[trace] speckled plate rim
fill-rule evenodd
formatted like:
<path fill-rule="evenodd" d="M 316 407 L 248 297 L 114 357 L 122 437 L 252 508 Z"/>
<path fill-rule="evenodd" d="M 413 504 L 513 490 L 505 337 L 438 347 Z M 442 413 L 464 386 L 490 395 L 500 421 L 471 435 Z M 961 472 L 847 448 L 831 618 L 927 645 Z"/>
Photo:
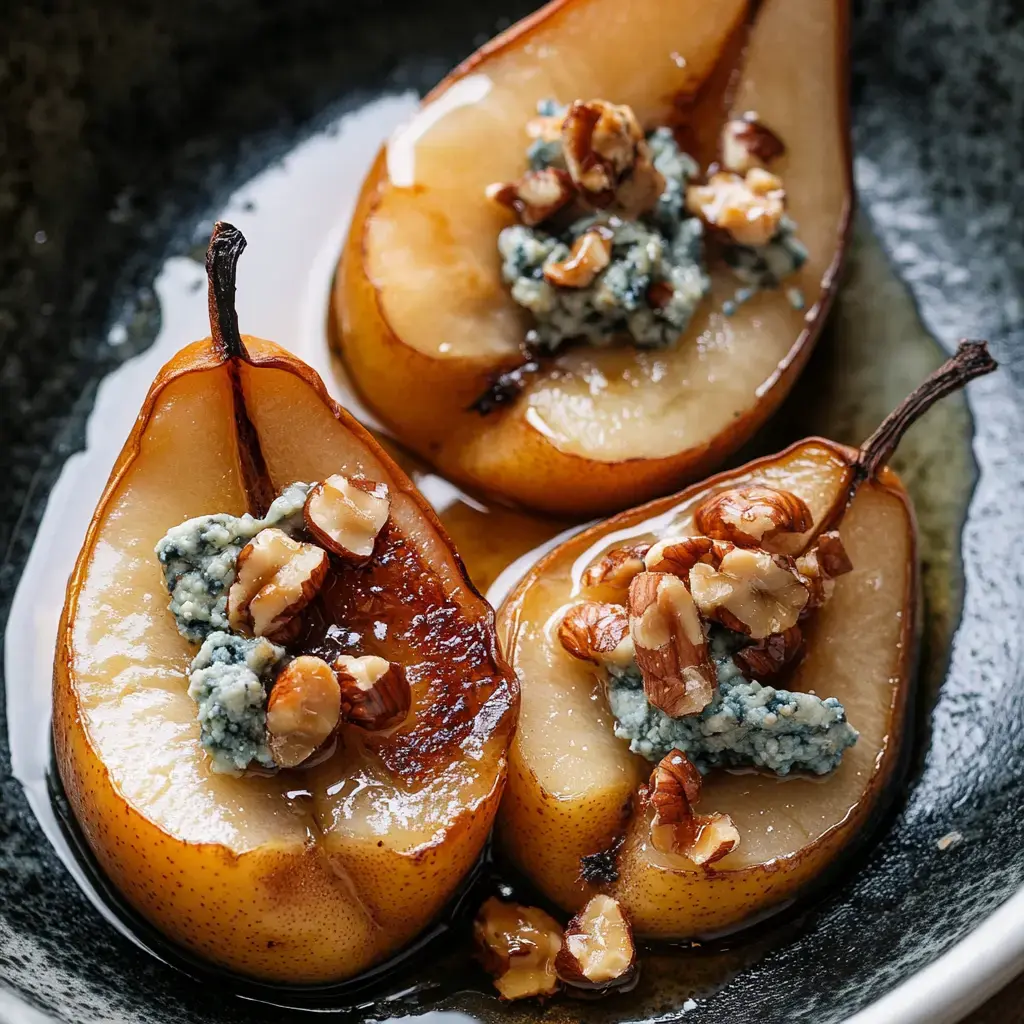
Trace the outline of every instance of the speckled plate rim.
<path fill-rule="evenodd" d="M 872 1004 L 848 1019 L 848 1024 L 955 1024 L 1014 979 L 1024 966 L 1024 890 L 1023 888 L 952 948 Z"/>

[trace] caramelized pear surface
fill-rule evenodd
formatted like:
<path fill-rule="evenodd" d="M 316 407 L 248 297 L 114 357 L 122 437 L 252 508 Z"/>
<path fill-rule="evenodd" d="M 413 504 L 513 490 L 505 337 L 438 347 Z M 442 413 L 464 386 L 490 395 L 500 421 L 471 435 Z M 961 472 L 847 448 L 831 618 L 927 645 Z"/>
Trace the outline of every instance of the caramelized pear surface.
<path fill-rule="evenodd" d="M 58 766 L 73 810 L 102 868 L 132 904 L 173 940 L 223 966 L 264 979 L 295 983 L 333 981 L 353 976 L 398 950 L 433 920 L 477 859 L 489 830 L 504 781 L 506 749 L 516 715 L 517 691 L 496 645 L 492 611 L 469 583 L 445 533 L 412 484 L 359 425 L 334 403 L 313 371 L 274 344 L 246 336 L 231 354 L 216 336 L 183 349 L 160 373 L 114 469 L 70 581 L 54 669 L 54 732 Z M 398 730 L 378 735 L 343 726 L 333 751 L 309 769 L 236 777 L 212 773 L 200 743 L 195 705 L 187 692 L 187 668 L 196 651 L 176 630 L 154 545 L 170 526 L 200 514 L 251 511 L 253 446 L 262 458 L 264 483 L 273 494 L 294 480 L 317 481 L 339 472 L 387 483 L 393 509 L 371 564 L 335 573 L 299 646 L 347 654 L 379 654 L 402 665 L 412 689 L 412 714 Z M 238 428 L 240 408 L 248 419 L 245 431 Z"/>
<path fill-rule="evenodd" d="M 845 4 L 832 0 L 810 11 L 776 0 L 757 5 L 731 0 L 719 4 L 557 0 L 489 44 L 458 68 L 428 97 L 419 115 L 393 137 L 364 186 L 336 283 L 334 309 L 342 353 L 359 389 L 399 438 L 459 482 L 510 501 L 558 513 L 585 515 L 622 508 L 708 471 L 764 421 L 785 395 L 806 359 L 832 296 L 851 206 L 845 130 Z M 514 303 L 500 277 L 496 238 L 511 216 L 483 195 L 488 183 L 514 179 L 525 167 L 526 124 L 540 99 L 603 98 L 631 105 L 646 128 L 673 123 L 704 164 L 714 158 L 714 139 L 728 112 L 754 111 L 785 141 L 786 151 L 772 166 L 783 178 L 810 259 L 786 284 L 803 290 L 807 313 L 793 309 L 782 290 L 760 293 L 729 318 L 721 310 L 739 282 L 718 260 L 711 258 L 712 290 L 676 347 L 662 351 L 577 347 L 566 352 L 532 379 L 518 400 L 484 417 L 467 410 L 496 374 L 517 364 L 529 319 Z"/>

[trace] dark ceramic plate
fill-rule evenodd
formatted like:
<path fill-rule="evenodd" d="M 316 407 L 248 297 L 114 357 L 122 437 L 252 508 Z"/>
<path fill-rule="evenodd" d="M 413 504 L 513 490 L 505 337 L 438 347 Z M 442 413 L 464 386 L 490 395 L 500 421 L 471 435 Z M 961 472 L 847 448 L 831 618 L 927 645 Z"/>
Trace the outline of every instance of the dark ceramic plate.
<path fill-rule="evenodd" d="M 443 71 L 531 3 L 439 0 L 427 5 L 361 0 L 246 3 L 236 0 L 41 5 L 14 0 L 3 8 L 0 155 L 0 477 L 6 482 L 0 522 L 0 615 L 6 620 L 4 729 L 0 729 L 0 1021 L 258 1022 L 298 1019 L 314 1004 L 350 1020 L 426 1014 L 555 1019 L 831 1022 L 942 1021 L 967 1011 L 1005 977 L 1024 948 L 1024 776 L 1024 525 L 1024 243 L 1015 222 L 1024 206 L 1024 10 L 1012 0 L 862 2 L 853 27 L 855 169 L 862 213 L 838 310 L 796 394 L 752 451 L 765 451 L 813 429 L 854 441 L 961 336 L 988 337 L 1004 369 L 972 387 L 968 405 L 951 403 L 910 437 L 900 459 L 920 512 L 928 615 L 910 779 L 874 840 L 827 888 L 755 931 L 694 950 L 653 949 L 637 992 L 601 1003 L 501 1008 L 468 957 L 460 921 L 396 972 L 368 987 L 321 995 L 247 988 L 182 962 L 117 907 L 103 902 L 58 828 L 60 796 L 47 791 L 47 670 L 63 583 L 99 488 L 154 370 L 173 348 L 204 333 L 197 252 L 215 216 L 227 211 L 251 237 L 239 298 L 244 327 L 287 341 L 330 373 L 323 341 L 323 302 L 352 190 L 381 137 Z M 456 538 L 471 536 L 483 513 L 444 494 L 442 481 L 420 475 L 428 497 L 441 503 Z M 521 551 L 549 535 L 551 525 L 495 511 L 485 522 L 513 524 Z M 479 560 L 478 582 L 487 585 L 501 566 Z"/>

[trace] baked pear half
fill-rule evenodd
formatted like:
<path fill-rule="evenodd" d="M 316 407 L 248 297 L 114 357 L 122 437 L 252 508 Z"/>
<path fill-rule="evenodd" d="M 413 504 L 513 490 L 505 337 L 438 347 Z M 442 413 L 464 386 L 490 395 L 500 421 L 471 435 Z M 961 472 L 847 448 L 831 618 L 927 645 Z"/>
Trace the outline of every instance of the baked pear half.
<path fill-rule="evenodd" d="M 437 916 L 482 852 L 505 780 L 506 754 L 518 707 L 518 689 L 497 647 L 492 610 L 472 587 L 441 525 L 412 484 L 362 428 L 329 397 L 316 373 L 274 343 L 239 334 L 233 307 L 235 263 L 245 241 L 230 225 L 217 225 L 210 251 L 212 337 L 187 346 L 161 370 L 113 470 L 68 585 L 54 672 L 53 725 L 57 766 L 75 816 L 102 869 L 131 905 L 176 943 L 224 968 L 278 983 L 320 983 L 351 978 L 402 948 Z M 320 481 L 299 513 L 318 530 L 300 542 L 268 529 L 242 553 L 226 608 L 232 624 L 244 617 L 237 643 L 290 658 L 272 686 L 266 717 L 273 759 L 250 770 L 217 771 L 206 751 L 188 677 L 197 646 L 179 633 L 154 547 L 170 529 L 210 513 L 263 516 L 273 496 L 295 481 Z M 370 509 L 384 494 L 391 504 L 381 515 L 355 516 L 347 533 L 339 508 Z M 302 575 L 301 598 L 282 604 L 292 570 Z"/>
<path fill-rule="evenodd" d="M 608 513 L 663 493 L 711 471 L 773 413 L 806 362 L 835 290 L 852 207 L 846 98 L 846 0 L 826 0 L 809 8 L 782 0 L 673 0 L 555 0 L 486 45 L 455 70 L 426 98 L 418 116 L 391 138 L 365 182 L 336 279 L 332 309 L 341 355 L 360 393 L 396 437 L 460 484 L 511 503 L 574 517 Z M 487 186 L 516 179 L 527 169 L 528 130 L 537 141 L 538 105 L 550 100 L 563 105 L 596 98 L 629 109 L 644 132 L 667 126 L 700 167 L 698 180 L 727 158 L 723 128 L 770 128 L 771 172 L 784 182 L 787 214 L 796 222 L 806 258 L 781 287 L 737 290 L 739 281 L 720 253 L 721 230 L 707 227 L 707 290 L 684 329 L 646 348 L 614 337 L 596 345 L 569 340 L 555 353 L 537 356 L 530 343 L 533 316 L 513 300 L 497 248 L 498 234 L 517 220 Z M 665 302 L 652 285 L 645 302 Z"/>
<path fill-rule="evenodd" d="M 893 793 L 904 744 L 915 662 L 919 596 L 914 513 L 908 493 L 885 463 L 908 424 L 942 394 L 995 367 L 983 344 L 969 343 L 895 412 L 860 450 L 815 437 L 589 528 L 548 553 L 512 592 L 499 612 L 499 634 L 521 684 L 523 705 L 497 830 L 502 849 L 540 891 L 566 911 L 575 912 L 599 891 L 620 901 L 640 936 L 692 939 L 735 928 L 792 898 L 866 833 Z M 729 674 L 714 649 L 728 634 L 742 643 L 727 645 Z"/>

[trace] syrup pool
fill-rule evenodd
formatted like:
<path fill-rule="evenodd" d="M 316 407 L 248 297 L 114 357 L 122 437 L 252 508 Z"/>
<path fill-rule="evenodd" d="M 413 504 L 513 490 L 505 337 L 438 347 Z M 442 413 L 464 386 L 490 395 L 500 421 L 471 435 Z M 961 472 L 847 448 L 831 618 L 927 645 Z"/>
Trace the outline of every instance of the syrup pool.
<path fill-rule="evenodd" d="M 161 956 L 158 938 L 136 925 L 70 841 L 50 792 L 50 690 L 55 640 L 67 580 L 105 481 L 157 371 L 184 343 L 209 335 L 204 267 L 192 258 L 168 258 L 153 285 L 160 306 L 161 328 L 153 346 L 109 376 L 100 387 L 87 429 L 85 450 L 70 457 L 52 491 L 11 610 L 6 633 L 7 716 L 13 770 L 43 831 L 74 879 L 109 922 L 143 947 Z M 372 429 L 380 427 L 354 394 L 329 346 L 327 315 L 331 282 L 360 186 L 381 143 L 416 111 L 418 97 L 411 92 L 385 95 L 342 117 L 238 189 L 222 208 L 196 220 L 197 238 L 218 219 L 230 220 L 244 232 L 250 244 L 240 264 L 237 303 L 241 330 L 278 341 L 314 367 L 337 399 Z M 798 437 L 816 433 L 857 444 L 943 356 L 921 325 L 910 299 L 863 223 L 857 224 L 844 284 L 830 323 L 797 390 L 768 427 L 732 463 L 779 449 Z M 907 436 L 895 462 L 915 499 L 920 525 L 927 618 L 922 672 L 929 692 L 941 680 L 960 601 L 958 531 L 973 483 L 968 417 L 962 396 L 947 400 Z M 579 527 L 564 522 L 488 505 L 464 493 L 382 438 L 441 516 L 478 587 L 497 605 L 540 553 Z M 664 951 L 646 959 L 644 980 L 630 1001 L 630 1014 L 640 1015 L 672 998 L 680 1006 L 721 983 L 748 957 L 758 955 L 758 939 L 741 953 L 704 954 L 680 977 L 678 956 Z M 446 942 L 426 971 L 403 972 L 383 1000 L 399 1013 L 422 1007 L 420 995 L 438 986 L 434 979 L 462 972 L 466 952 Z M 115 320 L 107 338 L 111 346 L 125 343 L 128 326 Z"/>

